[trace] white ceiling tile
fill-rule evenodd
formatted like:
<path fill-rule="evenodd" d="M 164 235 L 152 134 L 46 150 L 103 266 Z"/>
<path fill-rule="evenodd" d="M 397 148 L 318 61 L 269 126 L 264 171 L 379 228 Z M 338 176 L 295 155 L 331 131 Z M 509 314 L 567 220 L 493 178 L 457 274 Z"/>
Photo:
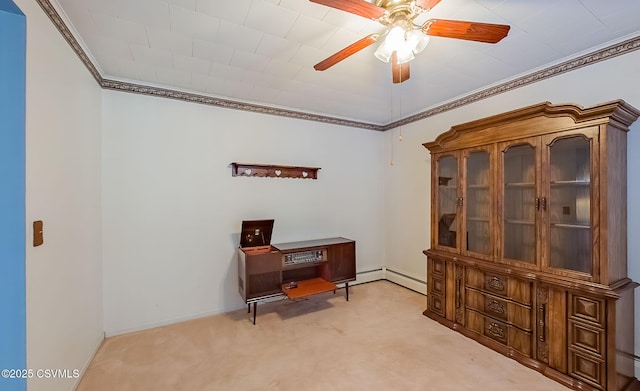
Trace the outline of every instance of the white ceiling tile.
<path fill-rule="evenodd" d="M 162 0 L 168 2 L 169 5 L 175 5 L 188 10 L 195 11 L 196 9 L 196 0 Z"/>
<path fill-rule="evenodd" d="M 131 61 L 118 61 L 118 65 L 121 72 L 118 76 L 126 79 L 144 81 L 153 83 L 157 83 L 157 75 L 156 68 L 152 65 L 147 65 L 139 62 Z"/>
<path fill-rule="evenodd" d="M 218 18 L 212 17 L 205 14 L 184 9 L 177 7 L 171 6 L 171 31 L 177 33 L 188 35 L 195 38 L 212 41 L 215 39 L 219 28 L 220 22 Z"/>
<path fill-rule="evenodd" d="M 182 71 L 169 69 L 159 68 L 157 71 L 158 82 L 167 86 L 176 86 L 182 88 L 190 88 L 191 84 L 191 73 Z"/>
<path fill-rule="evenodd" d="M 102 0 L 84 0 L 83 3 L 84 7 L 90 11 L 96 12 L 108 15 L 115 17 L 117 16 L 117 8 L 123 0 L 104 1 Z"/>
<path fill-rule="evenodd" d="M 91 17 L 95 28 L 95 33 L 103 36 L 107 36 L 114 39 L 142 45 L 148 45 L 148 39 L 145 27 L 143 25 L 107 15 L 94 12 L 90 12 Z"/>
<path fill-rule="evenodd" d="M 173 54 L 173 66 L 175 70 L 189 72 L 204 75 L 208 75 L 211 67 L 211 62 L 206 60 L 201 59 L 177 54 Z"/>
<path fill-rule="evenodd" d="M 290 61 L 293 63 L 304 66 L 312 67 L 316 63 L 323 60 L 326 56 L 326 52 L 316 48 L 304 45 L 301 45 L 300 47 L 292 57 Z"/>
<path fill-rule="evenodd" d="M 93 51 L 93 54 L 102 58 L 109 57 L 116 59 L 120 59 L 132 61 L 133 59 L 128 42 L 113 39 L 103 36 L 96 36 L 90 35 L 86 41 L 87 44 L 93 47 L 100 48 Z"/>
<path fill-rule="evenodd" d="M 300 44 L 283 38 L 264 34 L 255 53 L 267 56 L 273 59 L 284 61 L 288 61 L 293 56 L 300 46 Z"/>
<path fill-rule="evenodd" d="M 221 78 L 216 78 L 210 77 L 205 80 L 205 91 L 219 97 L 224 97 L 226 92 L 222 90 L 226 88 L 225 85 L 226 85 L 225 80 Z"/>
<path fill-rule="evenodd" d="M 221 64 L 212 64 L 209 75 L 213 77 L 221 79 L 242 80 L 243 78 L 243 70 L 239 68 L 227 65 Z"/>
<path fill-rule="evenodd" d="M 261 72 L 246 70 L 244 73 L 242 81 L 254 85 L 267 86 L 271 86 L 276 77 L 271 75 L 266 74 Z"/>
<path fill-rule="evenodd" d="M 102 54 L 102 52 L 92 53 L 97 61 L 98 62 L 102 72 L 107 76 L 118 75 L 122 73 L 119 65 L 119 61 L 118 57 L 112 56 L 108 54 Z"/>
<path fill-rule="evenodd" d="M 249 93 L 248 97 L 251 101 L 258 102 L 266 102 L 271 101 L 276 98 L 279 93 L 279 91 L 272 88 L 254 85 L 252 90 Z"/>
<path fill-rule="evenodd" d="M 322 48 L 327 42 L 336 32 L 337 28 L 333 26 L 321 22 L 313 18 L 302 15 L 300 15 L 297 19 L 285 37 L 289 40 L 318 48 Z"/>
<path fill-rule="evenodd" d="M 157 30 L 147 29 L 151 49 L 159 49 L 186 56 L 193 56 L 193 44 L 192 39 L 188 36 L 170 32 L 170 31 Z"/>
<path fill-rule="evenodd" d="M 382 27 L 380 24 L 369 19 L 343 11 L 331 8 L 322 20 L 322 21 L 333 25 L 342 28 L 356 32 L 369 31 L 370 29 Z"/>
<path fill-rule="evenodd" d="M 251 6 L 252 0 L 235 0 L 231 1 L 209 0 L 196 0 L 196 11 L 200 12 L 237 24 L 243 24 L 246 18 L 248 12 Z"/>
<path fill-rule="evenodd" d="M 229 64 L 233 55 L 234 49 L 228 46 L 225 46 L 198 39 L 194 39 L 193 46 L 193 56 L 199 58 L 208 60 L 216 63 Z"/>
<path fill-rule="evenodd" d="M 492 46 L 490 51 L 486 51 L 487 54 L 505 63 L 510 65 L 515 69 L 527 69 L 536 68 L 545 64 L 552 62 L 554 58 L 557 58 L 561 55 L 547 44 L 528 33 L 512 28 L 507 38 L 503 40 L 498 44 Z"/>
<path fill-rule="evenodd" d="M 269 61 L 268 57 L 262 55 L 245 52 L 240 50 L 236 50 L 233 55 L 231 60 L 230 65 L 236 67 L 254 71 L 263 69 Z"/>
<path fill-rule="evenodd" d="M 172 53 L 169 51 L 161 49 L 151 48 L 142 45 L 134 44 L 130 45 L 131 52 L 135 61 L 141 64 L 149 65 L 166 68 L 172 68 L 173 64 Z"/>
<path fill-rule="evenodd" d="M 272 59 L 265 67 L 263 70 L 264 73 L 276 76 L 292 78 L 302 69 L 302 65 L 292 63 L 287 61 L 280 61 L 276 59 Z"/>
<path fill-rule="evenodd" d="M 220 24 L 219 31 L 215 41 L 220 44 L 249 52 L 254 52 L 258 46 L 263 35 L 263 34 L 255 30 L 233 23 L 222 20 Z"/>
<path fill-rule="evenodd" d="M 307 0 L 281 0 L 279 4 L 283 7 L 303 15 L 314 18 L 318 20 L 322 20 L 326 15 L 329 12 L 330 8 Z"/>
<path fill-rule="evenodd" d="M 263 0 L 254 0 L 244 23 L 245 26 L 258 31 L 276 36 L 284 37 L 293 25 L 298 15 L 297 13 Z"/>
<path fill-rule="evenodd" d="M 225 80 L 223 90 L 226 96 L 234 98 L 240 99 L 245 96 L 246 96 L 252 91 L 253 87 L 252 85 L 241 81 L 231 80 Z"/>
<path fill-rule="evenodd" d="M 445 0 L 416 20 L 420 23 L 429 18 L 436 18 L 507 24 L 512 28 L 505 39 L 494 45 L 462 40 L 434 37 L 431 43 L 411 64 L 411 79 L 399 85 L 391 84 L 391 64 L 379 62 L 373 55 L 377 44 L 371 45 L 323 72 L 314 71 L 313 65 L 369 34 L 383 32 L 385 28 L 379 23 L 353 14 L 305 0 L 56 0 L 72 23 L 71 30 L 96 61 L 104 76 L 141 83 L 161 84 L 211 95 L 378 123 L 387 123 L 407 113 L 415 113 L 487 86 L 578 55 L 634 34 L 640 37 L 640 1 L 632 0 L 478 0 Z M 397 98 L 400 93 L 403 101 L 400 110 Z"/>
<path fill-rule="evenodd" d="M 117 16 L 123 19 L 142 24 L 149 28 L 160 30 L 169 30 L 170 26 L 169 7 L 168 3 L 158 0 L 137 0 L 133 1 L 124 1 L 117 5 Z"/>
<path fill-rule="evenodd" d="M 209 76 L 195 73 L 193 75 L 192 73 L 190 87 L 192 90 L 201 92 L 205 93 L 207 89 L 207 85 L 209 78 Z"/>

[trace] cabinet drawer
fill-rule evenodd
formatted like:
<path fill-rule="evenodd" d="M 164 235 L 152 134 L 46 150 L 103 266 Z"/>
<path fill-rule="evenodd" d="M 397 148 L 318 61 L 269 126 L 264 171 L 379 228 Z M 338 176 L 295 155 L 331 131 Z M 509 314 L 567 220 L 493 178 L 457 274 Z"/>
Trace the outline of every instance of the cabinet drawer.
<path fill-rule="evenodd" d="M 531 312 L 531 308 L 512 301 L 501 298 L 471 289 L 466 289 L 466 305 L 470 308 L 482 313 L 487 316 L 501 320 L 518 327 L 530 333 L 532 327 L 531 322 L 532 317 Z"/>
<path fill-rule="evenodd" d="M 585 324 L 573 321 L 570 321 L 569 330 L 569 340 L 572 347 L 580 348 L 589 352 L 602 359 L 605 357 L 605 334 L 604 330 Z"/>
<path fill-rule="evenodd" d="M 531 305 L 531 300 L 532 296 L 531 291 L 531 283 L 514 278 L 494 273 L 486 272 L 473 268 L 467 268 L 466 277 L 466 285 L 491 294 L 497 296 L 510 299 L 526 305 Z"/>
<path fill-rule="evenodd" d="M 570 350 L 569 353 L 569 375 L 596 387 L 604 389 L 606 385 L 606 367 L 605 362 L 597 358 L 581 352 Z"/>
<path fill-rule="evenodd" d="M 484 335 L 498 342 L 515 350 L 521 354 L 531 358 L 533 343 L 533 337 L 531 332 L 525 331 L 501 321 L 485 316 L 473 310 L 466 309 L 466 328 L 478 334 Z"/>
<path fill-rule="evenodd" d="M 484 322 L 484 335 L 485 335 L 497 341 L 507 345 L 508 341 L 508 325 L 504 323 L 485 317 Z"/>
<path fill-rule="evenodd" d="M 605 304 L 604 300 L 589 297 L 570 293 L 570 309 L 571 317 L 576 320 L 592 322 L 604 327 L 605 325 Z"/>

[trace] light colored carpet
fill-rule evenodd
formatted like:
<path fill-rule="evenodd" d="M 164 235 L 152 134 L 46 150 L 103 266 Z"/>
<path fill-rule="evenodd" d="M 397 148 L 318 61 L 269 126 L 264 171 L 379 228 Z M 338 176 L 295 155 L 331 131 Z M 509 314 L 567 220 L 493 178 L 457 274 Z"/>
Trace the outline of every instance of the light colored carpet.
<path fill-rule="evenodd" d="M 108 390 L 195 390 L 400 390 L 502 390 L 553 391 L 567 388 L 423 316 L 427 297 L 386 281 L 380 281 L 350 287 L 350 302 L 345 301 L 344 291 L 322 294 L 298 301 L 279 301 L 258 306 L 257 325 L 253 325 L 246 309 L 107 339 L 96 354 L 77 390 L 81 391 Z"/>

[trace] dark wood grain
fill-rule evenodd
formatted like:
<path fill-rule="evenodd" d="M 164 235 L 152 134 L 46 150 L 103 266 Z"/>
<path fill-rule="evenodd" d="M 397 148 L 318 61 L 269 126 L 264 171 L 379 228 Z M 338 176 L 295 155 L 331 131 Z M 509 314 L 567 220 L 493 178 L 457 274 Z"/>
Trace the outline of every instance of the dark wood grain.
<path fill-rule="evenodd" d="M 423 25 L 422 29 L 427 35 L 475 41 L 494 44 L 506 37 L 511 27 L 507 25 L 492 24 L 454 20 L 434 19 L 430 19 Z"/>
<path fill-rule="evenodd" d="M 638 284 L 627 278 L 626 175 L 627 134 L 630 124 L 640 116 L 640 111 L 619 100 L 589 107 L 545 103 L 455 126 L 424 146 L 431 151 L 431 248 L 423 252 L 427 256 L 428 306 L 425 315 L 571 388 L 579 390 L 611 390 L 620 391 L 637 387 L 639 382 L 634 377 L 634 290 Z M 475 150 L 495 151 L 491 166 L 492 190 L 495 201 L 490 202 L 491 248 L 496 249 L 488 256 L 467 251 L 461 234 L 454 246 L 441 246 L 438 221 L 440 160 L 449 155 L 463 162 Z M 531 145 L 534 152 L 526 163 L 534 162 L 534 175 L 523 175 L 522 183 L 512 179 L 508 187 L 530 186 L 534 192 L 531 196 L 523 194 L 518 202 L 508 204 L 505 194 L 508 164 L 518 166 L 518 159 L 507 161 L 505 155 L 518 145 Z M 506 257 L 508 225 L 503 220 L 511 214 L 524 216 L 518 223 L 531 223 L 531 207 L 535 216 L 535 235 L 530 236 L 531 263 Z M 550 227 L 579 207 L 589 215 L 583 224 L 564 228 L 589 229 L 590 241 L 576 235 L 572 243 L 562 243 Z M 464 188 L 473 181 L 473 169 L 463 165 L 451 180 L 465 204 L 473 201 Z M 567 176 L 589 177 L 587 190 L 578 198 L 558 191 L 558 187 L 577 182 L 561 179 Z M 466 230 L 467 208 L 457 209 L 457 233 Z M 565 140 L 582 140 L 576 150 L 560 149 L 552 153 L 555 144 L 561 145 Z M 572 252 L 557 251 L 564 244 L 576 246 L 582 261 L 579 265 L 571 256 Z M 460 279 L 465 283 L 459 289 Z"/>
<path fill-rule="evenodd" d="M 441 0 L 416 0 L 416 5 L 427 11 L 430 10 L 438 4 L 439 4 Z"/>
<path fill-rule="evenodd" d="M 338 288 L 335 284 L 318 277 L 319 278 L 313 278 L 297 282 L 297 286 L 294 288 L 289 284 L 282 284 L 282 289 L 289 299 L 297 299 L 321 293 L 333 291 Z"/>
<path fill-rule="evenodd" d="M 391 59 L 392 67 L 392 81 L 396 84 L 404 82 L 410 78 L 410 64 L 409 62 L 402 64 L 397 64 L 397 53 L 393 52 Z"/>
<path fill-rule="evenodd" d="M 359 40 L 334 54 L 315 65 L 314 64 L 314 69 L 318 71 L 323 71 L 329 68 L 352 55 L 362 50 L 378 41 L 379 35 L 377 34 L 372 34 Z"/>
<path fill-rule="evenodd" d="M 382 17 L 386 13 L 384 9 L 373 4 L 362 0 L 310 0 L 311 2 L 323 5 L 344 11 L 371 19 L 376 19 Z"/>

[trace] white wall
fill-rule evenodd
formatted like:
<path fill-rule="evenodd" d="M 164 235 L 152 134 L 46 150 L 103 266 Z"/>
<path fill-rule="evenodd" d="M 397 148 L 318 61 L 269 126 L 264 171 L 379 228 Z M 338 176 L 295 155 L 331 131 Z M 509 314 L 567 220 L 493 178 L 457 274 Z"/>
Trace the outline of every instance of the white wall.
<path fill-rule="evenodd" d="M 434 140 L 437 135 L 458 124 L 545 101 L 556 103 L 575 103 L 587 106 L 621 98 L 640 110 L 640 50 L 589 66 L 490 98 L 402 127 L 403 141 L 394 140 L 395 165 L 387 168 L 389 196 L 385 202 L 388 218 L 386 263 L 388 267 L 424 281 L 426 273 L 426 259 L 421 251 L 429 247 L 430 156 L 422 143 Z M 628 200 L 629 276 L 636 281 L 640 281 L 640 208 L 638 201 L 640 190 L 640 119 L 632 127 L 628 137 Z M 636 354 L 640 353 L 640 289 L 636 289 L 636 309 L 635 313 L 636 339 Z M 400 132 L 396 128 L 395 136 Z"/>
<path fill-rule="evenodd" d="M 101 90 L 90 74 L 34 0 L 14 0 L 27 17 L 26 154 L 26 200 L 27 244 L 26 253 L 27 367 L 34 369 L 82 369 L 89 361 L 103 337 L 102 318 L 101 235 L 101 169 L 100 164 Z M 36 379 L 28 379 L 28 390 L 70 390 L 78 379 Z M 35 248 L 31 246 L 33 220 L 44 220 L 44 245 Z"/>
<path fill-rule="evenodd" d="M 238 292 L 236 253 L 242 220 L 275 218 L 272 243 L 341 236 L 356 240 L 358 272 L 383 267 L 385 241 L 383 160 L 384 133 L 219 108 L 159 98 L 109 91 L 103 91 L 103 190 L 104 326 L 107 336 L 204 315 L 235 309 L 245 305 Z M 229 163 L 243 162 L 321 167 L 318 180 L 300 179 L 232 177 Z"/>

